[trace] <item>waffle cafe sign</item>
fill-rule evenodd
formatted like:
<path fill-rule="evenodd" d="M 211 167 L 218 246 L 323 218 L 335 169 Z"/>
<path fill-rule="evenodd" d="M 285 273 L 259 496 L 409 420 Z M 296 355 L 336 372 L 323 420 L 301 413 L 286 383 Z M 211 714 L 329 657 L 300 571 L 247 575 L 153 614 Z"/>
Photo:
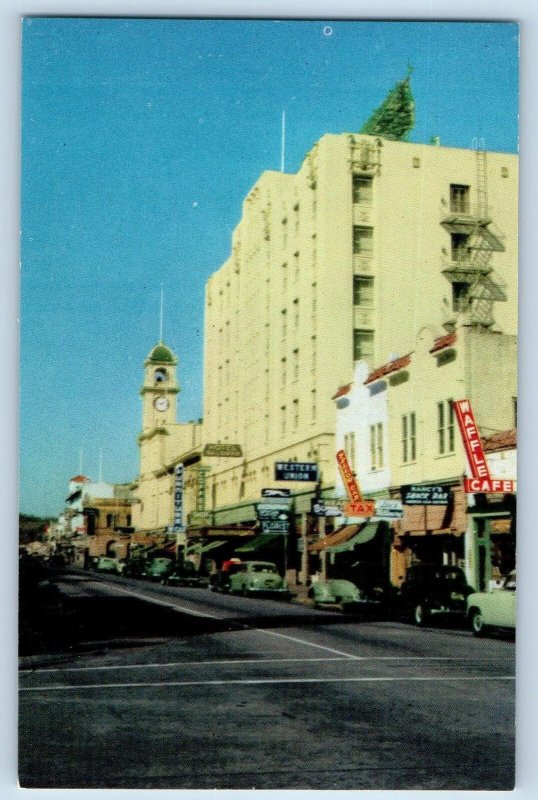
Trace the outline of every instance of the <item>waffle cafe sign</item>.
<path fill-rule="evenodd" d="M 468 400 L 453 401 L 454 409 L 460 430 L 466 454 L 471 476 L 464 479 L 464 489 L 466 493 L 515 493 L 515 480 L 492 478 L 490 474 L 471 406 Z"/>

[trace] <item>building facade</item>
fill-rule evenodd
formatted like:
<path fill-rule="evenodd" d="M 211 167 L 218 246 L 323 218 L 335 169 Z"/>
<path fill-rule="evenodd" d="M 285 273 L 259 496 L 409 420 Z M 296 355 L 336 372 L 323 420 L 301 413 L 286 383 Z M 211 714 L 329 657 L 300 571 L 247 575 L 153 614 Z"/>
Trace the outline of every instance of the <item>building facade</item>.
<path fill-rule="evenodd" d="M 413 351 L 417 331 L 430 325 L 450 331 L 459 321 L 515 335 L 517 315 L 517 157 L 512 155 L 391 141 L 369 136 L 343 134 L 325 136 L 310 150 L 297 174 L 264 172 L 243 203 L 243 216 L 233 235 L 231 256 L 207 282 L 205 315 L 204 432 L 207 441 L 240 444 L 243 460 L 215 459 L 209 479 L 211 508 L 233 520 L 235 510 L 258 498 L 263 487 L 275 485 L 273 470 L 276 460 L 317 461 L 325 487 L 334 486 L 335 387 L 351 382 L 356 362 L 363 361 L 371 368 Z"/>

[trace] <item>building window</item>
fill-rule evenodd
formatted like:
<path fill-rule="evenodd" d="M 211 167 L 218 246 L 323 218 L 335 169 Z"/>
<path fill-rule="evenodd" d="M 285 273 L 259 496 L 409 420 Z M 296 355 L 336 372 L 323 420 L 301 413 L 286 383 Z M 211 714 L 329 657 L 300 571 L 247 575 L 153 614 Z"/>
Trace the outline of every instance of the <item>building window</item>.
<path fill-rule="evenodd" d="M 468 246 L 470 236 L 468 234 L 456 233 L 451 233 L 451 255 L 452 261 L 458 262 L 460 263 L 469 261 L 470 255 L 470 249 Z"/>
<path fill-rule="evenodd" d="M 281 412 L 281 435 L 285 437 L 286 431 L 286 406 L 282 406 L 280 410 Z"/>
<path fill-rule="evenodd" d="M 353 359 L 356 361 L 363 359 L 367 360 L 373 358 L 373 344 L 374 332 L 370 330 L 365 330 L 355 329 L 353 333 Z"/>
<path fill-rule="evenodd" d="M 470 210 L 470 187 L 466 185 L 452 184 L 450 186 L 450 210 L 457 213 L 468 214 Z"/>
<path fill-rule="evenodd" d="M 293 421 L 294 429 L 297 429 L 299 425 L 299 400 L 294 398 L 293 403 Z"/>
<path fill-rule="evenodd" d="M 311 366 L 312 372 L 316 372 L 317 360 L 317 340 L 316 336 L 311 336 L 312 350 L 311 352 L 312 358 Z"/>
<path fill-rule="evenodd" d="M 415 412 L 411 412 L 402 416 L 402 459 L 403 463 L 408 463 L 416 461 L 416 416 Z"/>
<path fill-rule="evenodd" d="M 283 218 L 282 221 L 282 247 L 286 249 L 287 243 L 287 218 Z"/>
<path fill-rule="evenodd" d="M 155 371 L 154 375 L 154 379 L 155 383 L 166 382 L 167 378 L 167 374 L 165 369 L 161 368 L 160 368 Z"/>
<path fill-rule="evenodd" d="M 106 519 L 106 527 L 109 527 L 107 528 L 113 527 L 113 521 L 114 519 L 112 514 L 107 514 Z"/>
<path fill-rule="evenodd" d="M 297 381 L 299 377 L 299 349 L 295 349 L 293 352 L 293 381 Z"/>
<path fill-rule="evenodd" d="M 281 385 L 282 389 L 285 389 L 287 380 L 287 360 L 285 356 L 281 360 Z"/>
<path fill-rule="evenodd" d="M 356 470 L 356 451 L 355 434 L 356 433 L 352 432 L 344 435 L 344 449 L 349 461 L 353 474 Z"/>
<path fill-rule="evenodd" d="M 355 174 L 352 177 L 352 191 L 353 203 L 371 204 L 373 195 L 373 179 L 374 178 Z"/>
<path fill-rule="evenodd" d="M 353 226 L 353 253 L 365 256 L 371 255 L 373 247 L 373 229 L 371 228 L 359 226 Z"/>
<path fill-rule="evenodd" d="M 317 411 L 317 398 L 316 389 L 311 390 L 311 412 L 312 421 L 313 423 L 316 419 Z"/>
<path fill-rule="evenodd" d="M 353 279 L 353 302 L 355 306 L 373 307 L 374 277 L 355 275 Z"/>
<path fill-rule="evenodd" d="M 294 280 L 297 281 L 299 277 L 300 269 L 300 255 L 298 251 L 297 251 L 293 254 L 294 260 Z"/>
<path fill-rule="evenodd" d="M 293 302 L 294 323 L 294 327 L 296 330 L 299 326 L 299 298 L 296 298 Z"/>
<path fill-rule="evenodd" d="M 282 288 L 284 292 L 286 291 L 287 287 L 287 264 L 285 261 L 282 265 Z"/>
<path fill-rule="evenodd" d="M 371 468 L 373 471 L 382 469 L 384 465 L 383 440 L 383 423 L 379 423 L 370 426 L 370 444 Z"/>
<path fill-rule="evenodd" d="M 438 451 L 440 455 L 453 453 L 455 448 L 455 421 L 453 403 L 451 399 L 437 403 L 437 410 L 438 444 Z"/>
<path fill-rule="evenodd" d="M 465 312 L 469 310 L 471 302 L 471 298 L 469 296 L 470 285 L 465 282 L 452 282 L 452 308 L 454 312 Z"/>
<path fill-rule="evenodd" d="M 129 512 L 126 516 L 126 523 L 127 527 L 131 527 L 132 521 L 132 516 Z"/>
<path fill-rule="evenodd" d="M 283 309 L 281 313 L 282 327 L 282 339 L 285 340 L 287 336 L 287 310 Z"/>

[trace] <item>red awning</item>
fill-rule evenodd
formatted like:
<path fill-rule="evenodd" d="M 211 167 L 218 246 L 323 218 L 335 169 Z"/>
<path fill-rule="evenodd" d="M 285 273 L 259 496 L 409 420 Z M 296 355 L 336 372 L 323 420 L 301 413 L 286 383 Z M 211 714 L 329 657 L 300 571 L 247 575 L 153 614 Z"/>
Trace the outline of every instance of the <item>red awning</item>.
<path fill-rule="evenodd" d="M 403 357 L 395 359 L 376 369 L 370 373 L 364 383 L 366 385 L 406 367 L 411 363 L 411 352 Z"/>

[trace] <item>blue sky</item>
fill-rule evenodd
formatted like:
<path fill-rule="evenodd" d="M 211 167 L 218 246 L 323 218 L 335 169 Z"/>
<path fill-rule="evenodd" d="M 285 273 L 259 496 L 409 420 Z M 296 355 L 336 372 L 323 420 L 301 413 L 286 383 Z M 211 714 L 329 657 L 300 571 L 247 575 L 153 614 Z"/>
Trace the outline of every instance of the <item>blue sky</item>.
<path fill-rule="evenodd" d="M 411 63 L 417 122 L 410 139 L 424 143 L 437 134 L 446 146 L 471 147 L 474 136 L 483 138 L 488 150 L 517 151 L 518 28 L 515 24 L 487 23 L 290 22 L 31 18 L 23 23 L 21 362 L 21 511 L 55 515 L 61 510 L 69 478 L 79 471 L 81 447 L 83 472 L 96 480 L 103 450 L 103 479 L 119 483 L 134 479 L 138 466 L 137 436 L 141 418 L 139 391 L 144 358 L 159 337 L 159 307 L 161 282 L 165 293 L 164 338 L 179 356 L 179 420 L 197 419 L 202 413 L 203 302 L 205 280 L 228 257 L 231 233 L 240 219 L 242 200 L 263 169 L 279 169 L 281 112 L 287 110 L 286 170 L 295 171 L 312 144 L 326 132 L 356 131 Z"/>

